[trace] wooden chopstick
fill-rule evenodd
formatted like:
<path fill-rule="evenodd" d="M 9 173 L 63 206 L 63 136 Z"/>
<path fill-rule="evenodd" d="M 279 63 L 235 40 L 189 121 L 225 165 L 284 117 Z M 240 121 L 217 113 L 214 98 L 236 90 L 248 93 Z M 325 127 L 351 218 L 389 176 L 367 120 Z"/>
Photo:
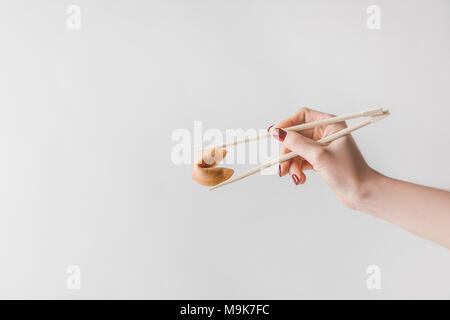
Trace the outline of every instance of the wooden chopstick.
<path fill-rule="evenodd" d="M 274 165 L 298 156 L 295 152 L 291 152 L 277 158 L 255 167 L 246 172 L 245 172 L 208 189 L 211 191 L 231 183 L 235 182 L 252 175 Z M 385 118 L 389 115 L 389 111 L 385 110 L 380 114 L 370 116 L 365 120 L 358 124 L 346 128 L 332 134 L 317 141 L 319 143 L 325 145 L 358 129 L 375 122 Z"/>
<path fill-rule="evenodd" d="M 379 115 L 383 114 L 383 108 L 376 108 L 368 110 L 330 118 L 312 122 L 302 124 L 289 127 L 282 129 L 294 131 L 299 131 L 311 128 L 318 126 L 323 125 L 340 122 L 357 118 L 364 117 Z M 211 147 L 205 149 L 217 148 L 224 148 L 239 144 L 266 138 L 270 136 L 270 131 L 259 135 L 247 137 L 243 139 L 224 143 L 224 144 L 219 146 Z"/>

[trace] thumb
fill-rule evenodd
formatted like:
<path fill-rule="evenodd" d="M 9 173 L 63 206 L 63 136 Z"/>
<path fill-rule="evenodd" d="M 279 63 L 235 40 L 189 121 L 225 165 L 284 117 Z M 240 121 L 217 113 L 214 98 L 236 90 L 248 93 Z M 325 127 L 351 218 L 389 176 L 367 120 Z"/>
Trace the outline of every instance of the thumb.
<path fill-rule="evenodd" d="M 316 162 L 319 155 L 323 152 L 323 147 L 318 143 L 304 136 L 297 132 L 293 131 L 285 130 L 278 128 L 273 128 L 271 131 L 272 137 L 273 137 L 280 142 L 287 148 L 305 159 L 310 163 L 314 165 Z"/>

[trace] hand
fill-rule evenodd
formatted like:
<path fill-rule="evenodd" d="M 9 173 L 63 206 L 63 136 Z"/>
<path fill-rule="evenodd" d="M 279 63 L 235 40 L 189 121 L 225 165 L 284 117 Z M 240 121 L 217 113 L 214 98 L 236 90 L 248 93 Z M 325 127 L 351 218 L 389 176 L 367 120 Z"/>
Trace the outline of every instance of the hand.
<path fill-rule="evenodd" d="M 326 119 L 334 116 L 306 108 L 302 108 L 287 119 L 270 128 L 273 137 L 282 143 L 281 155 L 292 151 L 300 156 L 281 163 L 278 170 L 281 177 L 289 173 L 297 186 L 306 182 L 305 170 L 314 170 L 322 177 L 337 196 L 347 207 L 355 208 L 359 199 L 364 192 L 366 186 L 372 176 L 376 175 L 375 171 L 370 168 L 364 159 L 351 135 L 340 138 L 332 142 L 327 147 L 314 142 L 346 127 L 345 122 L 324 125 L 298 132 L 279 129 L 296 125 Z"/>
<path fill-rule="evenodd" d="M 279 129 L 295 125 L 329 118 L 331 115 L 304 108 L 299 110 L 291 117 L 279 123 L 270 129 L 272 136 L 282 143 L 282 153 L 294 152 L 300 156 L 279 164 L 280 177 L 290 173 L 296 185 L 305 183 L 306 179 L 303 171 L 313 169 L 322 177 L 337 196 L 347 207 L 368 213 L 397 225 L 402 228 L 450 249 L 450 192 L 443 190 L 427 187 L 387 177 L 371 169 L 365 161 L 351 135 L 344 136 L 332 142 L 326 147 L 314 141 L 329 135 L 346 127 L 344 122 L 317 127 L 299 132 L 290 131 Z"/>

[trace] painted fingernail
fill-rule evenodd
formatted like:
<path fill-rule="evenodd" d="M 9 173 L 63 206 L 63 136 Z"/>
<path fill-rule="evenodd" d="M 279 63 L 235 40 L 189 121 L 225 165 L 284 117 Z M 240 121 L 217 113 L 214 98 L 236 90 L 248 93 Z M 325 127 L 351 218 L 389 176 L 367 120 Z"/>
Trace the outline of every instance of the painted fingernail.
<path fill-rule="evenodd" d="M 279 165 L 278 168 L 278 173 L 281 178 L 281 165 Z"/>
<path fill-rule="evenodd" d="M 295 185 L 298 185 L 300 182 L 298 176 L 295 174 L 292 175 L 293 182 L 294 180 Z"/>
<path fill-rule="evenodd" d="M 283 142 L 287 134 L 288 133 L 284 130 L 279 128 L 276 128 L 272 130 L 272 136 L 276 139 L 281 142 Z"/>
<path fill-rule="evenodd" d="M 267 132 L 270 132 L 270 129 L 274 126 L 272 125 L 267 128 Z"/>

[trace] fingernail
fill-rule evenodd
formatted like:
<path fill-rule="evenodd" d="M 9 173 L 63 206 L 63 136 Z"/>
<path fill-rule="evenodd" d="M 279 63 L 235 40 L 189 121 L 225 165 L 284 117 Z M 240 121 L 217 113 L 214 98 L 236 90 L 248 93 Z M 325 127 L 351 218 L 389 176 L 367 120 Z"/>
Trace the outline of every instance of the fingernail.
<path fill-rule="evenodd" d="M 267 132 L 270 132 L 270 129 L 274 126 L 272 125 L 267 128 Z"/>
<path fill-rule="evenodd" d="M 278 168 L 278 173 L 281 178 L 281 165 L 279 165 Z"/>
<path fill-rule="evenodd" d="M 276 128 L 272 130 L 272 135 L 273 137 L 281 142 L 283 142 L 287 134 L 288 133 L 284 130 L 279 128 Z"/>
<path fill-rule="evenodd" d="M 298 185 L 300 182 L 298 176 L 295 174 L 292 175 L 293 182 L 294 180 L 295 185 Z"/>

